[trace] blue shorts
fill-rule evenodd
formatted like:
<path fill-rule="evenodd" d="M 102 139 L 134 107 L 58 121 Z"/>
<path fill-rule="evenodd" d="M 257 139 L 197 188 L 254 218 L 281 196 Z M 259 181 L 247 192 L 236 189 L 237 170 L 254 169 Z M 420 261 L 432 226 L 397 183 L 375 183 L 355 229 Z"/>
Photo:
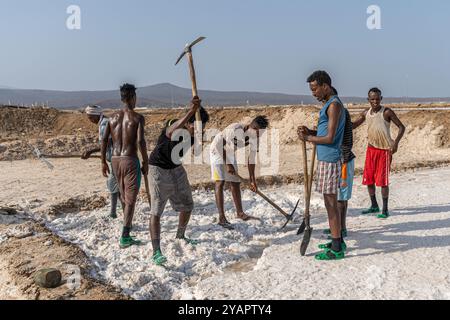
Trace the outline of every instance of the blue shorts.
<path fill-rule="evenodd" d="M 347 187 L 343 188 L 342 185 L 342 178 L 339 179 L 338 197 L 338 201 L 348 201 L 351 199 L 352 195 L 353 184 L 355 169 L 355 159 L 354 159 L 347 163 L 347 179 L 345 180 L 347 183 Z"/>

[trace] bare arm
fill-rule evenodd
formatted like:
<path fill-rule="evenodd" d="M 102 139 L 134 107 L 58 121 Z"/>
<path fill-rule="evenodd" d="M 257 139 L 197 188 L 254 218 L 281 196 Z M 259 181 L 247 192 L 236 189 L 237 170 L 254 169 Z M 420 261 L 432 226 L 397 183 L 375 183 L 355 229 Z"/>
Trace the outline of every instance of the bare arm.
<path fill-rule="evenodd" d="M 354 131 L 356 129 L 364 123 L 366 119 L 366 115 L 369 109 L 366 109 L 360 114 L 360 118 L 354 122 L 352 122 L 352 127 Z"/>
<path fill-rule="evenodd" d="M 89 159 L 92 154 L 95 153 L 101 152 L 101 147 L 96 147 L 98 148 L 95 148 L 88 150 L 84 152 L 83 153 L 81 157 L 81 159 L 85 160 Z"/>
<path fill-rule="evenodd" d="M 145 175 L 149 174 L 148 173 L 148 161 L 147 148 L 145 138 L 145 129 L 144 131 L 145 125 L 145 119 L 142 115 L 139 122 L 138 133 L 138 137 L 137 137 L 139 147 L 143 161 L 142 162 L 142 173 Z"/>
<path fill-rule="evenodd" d="M 166 129 L 166 136 L 170 139 L 175 131 L 184 127 L 191 117 L 195 115 L 196 111 L 200 108 L 201 104 L 201 100 L 197 97 L 196 98 L 195 96 L 191 102 L 191 107 L 188 113 L 182 118 Z"/>
<path fill-rule="evenodd" d="M 256 192 L 258 189 L 257 185 L 256 180 L 255 172 L 256 164 L 251 164 L 249 160 L 248 167 L 249 174 L 250 180 L 250 189 L 254 192 Z"/>
<path fill-rule="evenodd" d="M 102 138 L 101 149 L 101 155 L 102 169 L 102 173 L 104 177 L 107 177 L 110 172 L 109 173 L 109 168 L 106 161 L 106 154 L 109 138 L 111 134 L 110 124 L 108 123 L 105 129 L 105 130 L 104 134 Z"/>
<path fill-rule="evenodd" d="M 333 102 L 328 109 L 327 113 L 329 118 L 328 125 L 328 131 L 326 136 L 322 137 L 309 135 L 305 135 L 305 140 L 317 144 L 332 144 L 334 140 L 336 133 L 341 113 L 341 106 L 337 103 Z"/>
<path fill-rule="evenodd" d="M 406 129 L 404 125 L 400 120 L 392 109 L 387 109 L 386 112 L 389 120 L 393 122 L 398 128 L 399 130 L 398 134 L 391 149 L 392 154 L 394 154 L 397 152 L 399 143 L 400 141 L 403 137 L 405 133 Z"/>

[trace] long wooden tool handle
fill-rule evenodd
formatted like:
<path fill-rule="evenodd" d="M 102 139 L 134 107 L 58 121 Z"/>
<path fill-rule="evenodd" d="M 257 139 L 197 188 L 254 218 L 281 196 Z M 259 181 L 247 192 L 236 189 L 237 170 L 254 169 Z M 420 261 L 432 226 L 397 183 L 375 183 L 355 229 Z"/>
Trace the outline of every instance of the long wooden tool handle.
<path fill-rule="evenodd" d="M 286 217 L 289 217 L 289 215 L 281 208 L 277 205 L 270 199 L 260 191 L 258 189 L 256 193 L 260 196 Z M 237 176 L 243 183 L 247 183 L 247 181 L 240 176 L 238 174 Z"/>
<path fill-rule="evenodd" d="M 308 189 L 308 197 L 306 203 L 308 218 L 310 215 L 310 209 L 309 211 L 310 205 L 310 201 L 312 192 L 312 188 L 314 172 L 315 167 L 316 153 L 316 146 L 314 143 L 313 147 L 313 151 L 311 164 L 308 184 L 309 182 Z"/>
<path fill-rule="evenodd" d="M 282 209 L 266 196 L 261 192 L 258 190 L 256 193 L 260 196 L 266 201 L 270 204 L 282 214 L 287 218 L 289 215 Z"/>
<path fill-rule="evenodd" d="M 187 52 L 187 57 L 190 70 L 190 74 L 192 86 L 192 93 L 193 97 L 199 96 L 198 95 L 197 84 L 196 79 L 196 75 L 195 70 L 192 53 L 191 52 Z M 201 121 L 200 112 L 200 110 L 197 110 L 195 117 L 196 117 L 196 122 Z"/>
<path fill-rule="evenodd" d="M 306 219 L 309 215 L 309 211 L 308 200 L 310 191 L 309 188 L 308 168 L 307 157 L 306 143 L 303 139 L 302 141 L 302 145 L 303 161 L 304 183 L 304 187 L 305 203 L 305 211 L 304 215 Z"/>

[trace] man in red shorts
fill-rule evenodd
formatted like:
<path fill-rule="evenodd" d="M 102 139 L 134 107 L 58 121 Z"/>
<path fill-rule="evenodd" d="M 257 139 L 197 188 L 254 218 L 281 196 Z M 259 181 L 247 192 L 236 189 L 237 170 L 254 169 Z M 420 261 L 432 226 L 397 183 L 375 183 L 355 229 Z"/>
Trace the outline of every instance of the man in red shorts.
<path fill-rule="evenodd" d="M 377 88 L 372 88 L 369 92 L 369 101 L 371 107 L 363 117 L 354 123 L 354 129 L 359 126 L 365 121 L 367 121 L 368 127 L 368 147 L 367 151 L 363 177 L 363 185 L 368 186 L 368 190 L 371 200 L 371 207 L 361 213 L 366 214 L 379 213 L 380 209 L 376 197 L 376 186 L 382 188 L 383 208 L 381 213 L 376 217 L 384 219 L 389 217 L 388 205 L 389 191 L 389 179 L 392 157 L 398 150 L 399 143 L 405 132 L 405 127 L 391 108 L 382 107 L 381 102 L 383 98 L 381 91 Z M 394 141 L 391 137 L 390 130 L 391 121 L 395 124 L 399 130 L 397 137 Z"/>

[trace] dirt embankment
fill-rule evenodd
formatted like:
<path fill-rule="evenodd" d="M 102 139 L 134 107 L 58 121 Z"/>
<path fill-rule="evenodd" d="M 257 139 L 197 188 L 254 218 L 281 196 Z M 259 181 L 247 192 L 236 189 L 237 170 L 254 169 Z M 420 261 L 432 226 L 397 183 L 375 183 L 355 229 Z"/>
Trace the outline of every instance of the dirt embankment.
<path fill-rule="evenodd" d="M 0 107 L 0 160 L 16 160 L 34 158 L 34 148 L 47 155 L 79 155 L 85 150 L 98 146 L 98 129 L 96 125 L 89 122 L 84 114 L 74 111 L 60 111 L 53 109 L 38 108 L 28 109 L 20 109 L 8 107 Z M 271 123 L 271 128 L 279 130 L 281 148 L 299 144 L 295 129 L 300 125 L 305 124 L 312 127 L 316 125 L 318 108 L 310 106 L 291 106 L 285 107 L 213 108 L 208 110 L 211 118 L 208 128 L 222 129 L 231 123 L 250 119 L 257 115 L 263 114 L 267 116 Z M 450 136 L 448 111 L 444 110 L 417 111 L 399 112 L 399 117 L 407 127 L 407 133 L 401 147 L 411 156 L 413 161 L 420 161 L 421 156 L 425 161 L 434 154 L 440 154 L 445 149 L 450 148 Z M 165 122 L 170 119 L 179 118 L 185 113 L 187 109 L 156 109 L 154 110 L 142 110 L 146 120 L 146 140 L 151 151 Z M 355 153 L 364 154 L 366 143 L 366 131 L 364 126 L 355 131 Z M 349 109 L 354 110 L 366 107 L 357 105 Z M 105 111 L 106 115 L 110 115 L 114 111 Z M 397 132 L 393 125 L 393 135 Z M 359 114 L 355 113 L 352 117 L 356 118 Z"/>

